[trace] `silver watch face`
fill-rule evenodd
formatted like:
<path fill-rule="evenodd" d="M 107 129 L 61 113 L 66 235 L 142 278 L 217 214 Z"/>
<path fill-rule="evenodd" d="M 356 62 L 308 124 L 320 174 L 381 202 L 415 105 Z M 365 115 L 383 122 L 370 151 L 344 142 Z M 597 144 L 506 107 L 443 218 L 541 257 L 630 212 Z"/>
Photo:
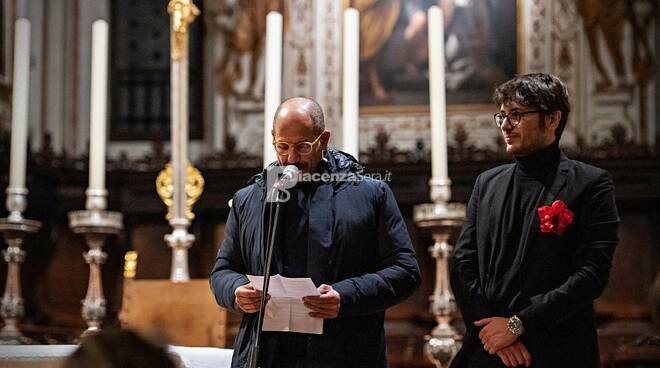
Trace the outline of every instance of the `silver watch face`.
<path fill-rule="evenodd" d="M 512 316 L 508 321 L 507 327 L 513 334 L 518 335 L 522 334 L 523 330 L 522 321 L 516 316 Z"/>

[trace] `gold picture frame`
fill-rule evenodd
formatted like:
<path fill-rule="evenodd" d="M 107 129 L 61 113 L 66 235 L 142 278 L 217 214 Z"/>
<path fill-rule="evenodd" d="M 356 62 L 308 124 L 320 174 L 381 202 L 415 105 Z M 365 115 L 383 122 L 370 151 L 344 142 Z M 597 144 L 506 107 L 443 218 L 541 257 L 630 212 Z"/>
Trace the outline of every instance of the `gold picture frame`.
<path fill-rule="evenodd" d="M 522 70 L 524 52 L 523 45 L 523 22 L 524 2 L 520 0 L 471 0 L 458 2 L 450 0 L 426 0 L 410 1 L 378 0 L 377 3 L 383 2 L 380 7 L 380 13 L 369 14 L 369 9 L 361 11 L 360 114 L 365 115 L 420 113 L 429 112 L 428 97 L 428 57 L 417 64 L 418 71 L 423 77 L 417 77 L 416 85 L 410 81 L 415 79 L 401 74 L 416 69 L 398 65 L 400 72 L 396 72 L 396 65 L 392 58 L 398 53 L 406 56 L 427 42 L 426 37 L 427 29 L 426 25 L 418 33 L 425 37 L 414 40 L 413 47 L 402 45 L 401 30 L 402 25 L 407 28 L 416 15 L 409 7 L 417 4 L 421 7 L 417 10 L 425 14 L 429 6 L 437 4 L 447 10 L 447 4 L 459 3 L 470 5 L 459 9 L 464 13 L 445 11 L 447 48 L 453 48 L 455 58 L 447 62 L 447 110 L 451 112 L 492 110 L 493 106 L 490 99 L 495 86 L 511 78 Z M 491 51 L 489 58 L 481 57 L 474 63 L 477 76 L 489 76 L 481 80 L 460 73 L 468 60 L 460 60 L 461 51 L 456 43 L 459 38 L 467 39 L 466 32 L 472 32 L 475 24 L 486 24 L 481 33 L 488 37 L 487 41 L 466 46 L 473 49 L 463 52 L 474 59 L 481 54 L 471 53 L 476 47 L 486 45 Z M 385 58 L 388 65 L 377 70 L 381 76 L 386 75 L 382 84 L 389 96 L 379 103 L 375 97 L 372 78 L 374 59 L 377 64 L 380 58 Z M 361 34 L 367 27 L 378 29 L 381 34 L 389 34 L 389 39 L 382 41 L 382 48 L 374 54 L 373 48 L 365 51 L 378 35 Z M 407 12 L 408 23 L 401 22 L 401 15 L 394 23 L 386 12 L 395 12 L 391 5 L 395 3 L 399 4 L 398 13 Z M 494 65 L 487 65 L 492 70 L 477 70 L 496 58 Z M 361 1 L 355 0 L 350 3 L 359 10 Z M 398 91 L 396 82 L 408 89 L 402 92 Z M 365 59 L 369 53 L 373 54 L 372 60 Z M 378 28 L 378 22 L 387 23 Z M 514 47 L 513 57 L 509 57 Z M 472 10 L 476 14 L 468 14 Z M 459 24 L 462 20 L 467 24 Z M 372 11 L 379 7 L 372 7 Z"/>

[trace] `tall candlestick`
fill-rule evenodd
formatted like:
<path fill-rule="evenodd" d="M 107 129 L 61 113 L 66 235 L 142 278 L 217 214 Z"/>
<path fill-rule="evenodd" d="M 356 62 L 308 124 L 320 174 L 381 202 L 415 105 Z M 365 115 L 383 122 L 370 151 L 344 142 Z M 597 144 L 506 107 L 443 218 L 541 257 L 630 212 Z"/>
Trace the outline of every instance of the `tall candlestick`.
<path fill-rule="evenodd" d="M 30 23 L 27 19 L 19 18 L 15 23 L 14 61 L 12 114 L 11 135 L 11 147 L 10 170 L 9 188 L 25 188 L 26 163 L 27 147 L 27 131 L 29 75 L 30 55 Z"/>
<path fill-rule="evenodd" d="M 6 207 L 9 213 L 7 218 L 0 219 L 0 231 L 4 236 L 7 247 L 2 253 L 4 259 L 7 263 L 7 271 L 5 291 L 1 301 L 0 312 L 4 325 L 0 333 L 0 344 L 9 344 L 13 345 L 33 342 L 24 337 L 17 326 L 24 314 L 23 298 L 21 294 L 20 271 L 20 265 L 26 257 L 26 252 L 21 249 L 27 234 L 37 232 L 41 226 L 40 222 L 24 219 L 21 214 L 27 208 L 27 190 L 25 186 L 27 146 L 27 129 L 30 52 L 30 24 L 28 20 L 20 18 L 15 23 L 13 90 L 11 134 L 10 170 L 9 186 L 6 190 Z"/>
<path fill-rule="evenodd" d="M 275 112 L 281 101 L 282 67 L 282 42 L 283 22 L 282 15 L 272 10 L 267 16 L 267 23 L 265 69 L 266 74 L 265 85 L 264 134 L 263 132 L 264 142 L 263 147 L 264 167 L 277 159 L 272 143 L 273 138 L 271 134 Z"/>
<path fill-rule="evenodd" d="M 170 280 L 176 282 L 184 282 L 189 280 L 187 251 L 195 239 L 194 235 L 188 233 L 188 228 L 192 219 L 186 216 L 188 197 L 187 187 L 189 166 L 187 149 L 188 141 L 188 70 L 189 66 L 188 33 L 189 24 L 201 13 L 191 0 L 170 0 L 167 8 L 171 18 L 171 115 L 172 173 L 171 177 L 172 193 L 172 217 L 168 220 L 173 229 L 172 233 L 165 235 L 165 240 L 172 249 L 172 258 Z"/>
<path fill-rule="evenodd" d="M 359 115 L 358 113 L 359 105 L 359 13 L 356 9 L 350 8 L 345 10 L 344 15 L 343 46 L 343 116 L 342 139 L 343 150 L 348 153 L 359 159 Z"/>
<path fill-rule="evenodd" d="M 108 32 L 108 25 L 106 21 L 102 20 L 97 20 L 93 23 L 92 32 L 92 64 L 91 87 L 90 138 L 89 161 L 89 190 L 105 190 L 105 171 L 106 149 L 106 120 L 107 86 Z"/>
<path fill-rule="evenodd" d="M 447 159 L 447 143 L 446 104 L 445 75 L 444 20 L 442 10 L 437 6 L 431 6 L 428 11 L 428 15 L 429 35 L 428 39 L 429 45 L 429 68 L 431 131 L 432 161 L 432 180 L 445 182 L 448 178 Z"/>

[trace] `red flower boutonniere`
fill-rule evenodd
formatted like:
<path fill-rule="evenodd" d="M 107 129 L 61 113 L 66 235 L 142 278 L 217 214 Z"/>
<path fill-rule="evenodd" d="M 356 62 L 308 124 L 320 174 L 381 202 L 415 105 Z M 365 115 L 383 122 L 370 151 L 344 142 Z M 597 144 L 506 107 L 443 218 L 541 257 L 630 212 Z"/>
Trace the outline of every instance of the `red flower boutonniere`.
<path fill-rule="evenodd" d="M 559 236 L 563 234 L 568 226 L 572 223 L 574 215 L 572 211 L 567 208 L 564 202 L 560 200 L 556 200 L 551 206 L 545 206 L 538 208 L 538 213 L 540 221 L 540 229 L 542 233 L 552 233 Z"/>

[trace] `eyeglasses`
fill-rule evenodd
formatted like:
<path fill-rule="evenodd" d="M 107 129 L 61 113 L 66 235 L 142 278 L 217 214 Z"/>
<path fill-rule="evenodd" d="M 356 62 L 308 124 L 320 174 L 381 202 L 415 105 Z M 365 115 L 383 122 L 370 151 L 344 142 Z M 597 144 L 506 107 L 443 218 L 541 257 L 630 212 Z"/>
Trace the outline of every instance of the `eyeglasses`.
<path fill-rule="evenodd" d="M 311 153 L 314 145 L 318 142 L 324 131 L 313 141 L 303 141 L 295 143 L 295 144 L 280 140 L 273 140 L 273 144 L 277 153 L 281 155 L 287 155 L 291 147 L 293 146 L 296 153 L 300 155 L 305 155 Z"/>
<path fill-rule="evenodd" d="M 534 110 L 532 111 L 526 111 L 522 112 L 518 111 L 511 111 L 510 113 L 506 114 L 502 112 L 496 113 L 494 115 L 494 121 L 497 126 L 501 128 L 501 127 L 504 122 L 504 120 L 508 118 L 510 125 L 515 128 L 520 122 L 523 116 L 527 114 L 536 113 L 542 113 L 548 110 Z"/>

